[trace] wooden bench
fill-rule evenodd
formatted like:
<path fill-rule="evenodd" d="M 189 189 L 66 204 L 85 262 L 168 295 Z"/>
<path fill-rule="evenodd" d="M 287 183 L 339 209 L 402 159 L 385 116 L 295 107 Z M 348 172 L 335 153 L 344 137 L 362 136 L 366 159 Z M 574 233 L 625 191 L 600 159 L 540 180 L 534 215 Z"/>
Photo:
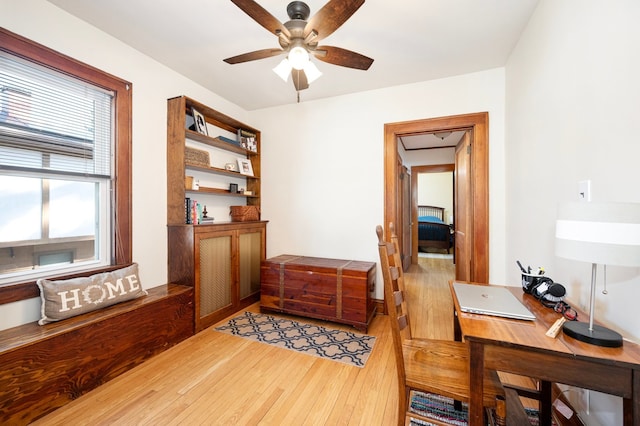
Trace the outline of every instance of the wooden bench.
<path fill-rule="evenodd" d="M 169 284 L 149 289 L 147 296 L 61 321 L 41 326 L 35 322 L 0 331 L 0 424 L 20 425 L 29 423 L 64 405 L 194 334 L 193 288 L 173 284 Z"/>

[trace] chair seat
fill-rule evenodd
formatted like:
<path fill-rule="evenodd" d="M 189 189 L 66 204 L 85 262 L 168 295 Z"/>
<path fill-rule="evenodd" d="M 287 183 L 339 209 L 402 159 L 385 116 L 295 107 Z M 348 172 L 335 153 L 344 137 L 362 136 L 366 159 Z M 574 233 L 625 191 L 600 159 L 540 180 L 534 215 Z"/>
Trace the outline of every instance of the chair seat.
<path fill-rule="evenodd" d="M 468 347 L 464 342 L 423 339 L 414 339 L 403 342 L 403 352 L 406 374 L 406 385 L 412 387 L 419 388 L 425 383 L 429 383 L 432 392 L 464 402 L 468 402 L 470 393 L 469 384 L 469 372 Z M 488 369 L 485 373 L 484 390 L 484 407 L 496 407 L 496 395 L 504 395 L 504 390 L 496 372 Z"/>

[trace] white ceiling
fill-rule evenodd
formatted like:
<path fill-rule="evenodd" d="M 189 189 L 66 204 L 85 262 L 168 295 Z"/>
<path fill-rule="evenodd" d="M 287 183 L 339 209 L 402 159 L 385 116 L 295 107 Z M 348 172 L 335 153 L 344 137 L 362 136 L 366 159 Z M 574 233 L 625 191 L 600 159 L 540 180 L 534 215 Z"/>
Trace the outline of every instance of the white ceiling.
<path fill-rule="evenodd" d="M 503 66 L 539 0 L 369 0 L 340 28 L 320 43 L 354 51 L 375 59 L 369 71 L 354 70 L 313 60 L 324 75 L 300 93 L 300 102 L 464 74 Z M 276 36 L 271 34 L 228 0 L 48 0 L 52 3 L 124 42 L 246 110 L 252 110 L 297 102 L 296 92 L 291 81 L 284 83 L 271 69 L 279 63 L 281 56 L 234 65 L 223 63 L 224 58 L 265 48 L 280 48 Z M 260 5 L 283 23 L 289 19 L 286 13 L 287 0 L 256 0 Z M 328 0 L 307 0 L 312 17 Z"/>
<path fill-rule="evenodd" d="M 398 136 L 398 141 L 402 146 L 404 150 L 409 151 L 423 149 L 455 147 L 462 138 L 465 132 L 466 131 L 454 131 L 452 132 L 440 132 L 424 134 L 418 134 L 402 136 Z"/>

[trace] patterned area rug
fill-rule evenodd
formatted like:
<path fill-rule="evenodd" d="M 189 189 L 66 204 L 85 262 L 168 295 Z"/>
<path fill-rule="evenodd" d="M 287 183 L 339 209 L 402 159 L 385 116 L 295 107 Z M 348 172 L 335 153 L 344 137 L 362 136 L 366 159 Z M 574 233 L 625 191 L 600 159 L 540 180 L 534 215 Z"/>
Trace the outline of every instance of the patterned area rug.
<path fill-rule="evenodd" d="M 245 312 L 243 314 L 230 320 L 225 325 L 217 326 L 215 330 L 226 333 L 319 357 L 325 358 L 360 367 L 364 367 L 375 342 L 375 337 L 303 323 L 283 318 L 279 318 L 268 315 Z"/>
<path fill-rule="evenodd" d="M 468 407 L 466 403 L 462 403 L 462 410 L 455 410 L 452 399 L 438 395 L 414 391 L 411 395 L 411 411 L 423 416 L 429 418 L 457 426 L 466 426 L 468 417 Z M 531 425 L 535 426 L 539 425 L 538 410 L 526 408 L 527 413 Z M 410 426 L 435 426 L 434 424 L 417 419 L 411 418 Z M 553 425 L 557 425 L 554 420 Z"/>

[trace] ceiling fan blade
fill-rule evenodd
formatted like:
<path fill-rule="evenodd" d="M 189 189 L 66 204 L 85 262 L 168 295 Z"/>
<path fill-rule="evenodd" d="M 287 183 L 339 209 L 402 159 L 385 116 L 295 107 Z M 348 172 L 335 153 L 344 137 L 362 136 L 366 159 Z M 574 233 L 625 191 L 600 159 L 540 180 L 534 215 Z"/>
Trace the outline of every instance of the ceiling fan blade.
<path fill-rule="evenodd" d="M 270 32 L 277 35 L 280 32 L 284 33 L 287 37 L 290 37 L 290 31 L 278 20 L 266 10 L 253 0 L 230 0 L 238 7 L 258 23 Z"/>
<path fill-rule="evenodd" d="M 303 70 L 292 69 L 291 74 L 294 85 L 297 91 L 306 90 L 309 86 L 306 75 Z"/>
<path fill-rule="evenodd" d="M 285 51 L 281 49 L 264 49 L 260 50 L 247 53 L 224 59 L 224 63 L 225 62 L 229 64 L 234 64 L 257 60 L 279 55 L 285 53 Z"/>
<path fill-rule="evenodd" d="M 363 5 L 365 0 L 330 0 L 313 16 L 308 21 L 304 30 L 305 39 L 314 30 L 318 33 L 314 40 L 318 41 L 330 35 L 343 24 Z"/>
<path fill-rule="evenodd" d="M 358 53 L 337 47 L 329 46 L 318 46 L 315 51 L 310 52 L 320 60 L 328 63 L 345 67 L 363 70 L 369 69 L 374 60 Z"/>

